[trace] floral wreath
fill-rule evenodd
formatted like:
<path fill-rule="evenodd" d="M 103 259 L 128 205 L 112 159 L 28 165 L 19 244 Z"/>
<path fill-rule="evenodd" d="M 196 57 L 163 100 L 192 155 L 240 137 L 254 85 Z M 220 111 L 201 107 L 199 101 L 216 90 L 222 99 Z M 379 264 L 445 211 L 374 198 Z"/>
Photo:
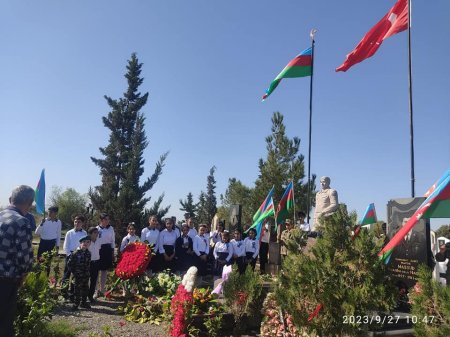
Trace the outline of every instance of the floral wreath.
<path fill-rule="evenodd" d="M 127 245 L 123 251 L 120 259 L 115 270 L 116 276 L 123 280 L 126 280 L 137 277 L 143 274 L 146 270 L 149 263 L 151 259 L 151 250 L 150 246 L 142 242 L 135 242 Z"/>

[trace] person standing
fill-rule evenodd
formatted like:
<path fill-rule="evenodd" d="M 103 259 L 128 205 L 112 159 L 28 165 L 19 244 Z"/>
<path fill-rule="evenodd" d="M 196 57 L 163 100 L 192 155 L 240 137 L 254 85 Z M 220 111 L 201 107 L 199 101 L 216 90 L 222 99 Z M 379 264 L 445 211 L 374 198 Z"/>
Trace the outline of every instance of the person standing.
<path fill-rule="evenodd" d="M 305 222 L 305 219 L 306 215 L 304 212 L 300 211 L 297 214 L 299 219 L 298 221 L 298 225 L 301 232 L 302 233 L 309 233 L 311 230 L 309 223 Z"/>
<path fill-rule="evenodd" d="M 100 261 L 99 265 L 100 275 L 100 286 L 97 292 L 97 297 L 103 296 L 105 292 L 106 283 L 108 270 L 110 270 L 113 266 L 114 259 L 115 239 L 115 235 L 114 228 L 110 225 L 110 221 L 108 213 L 100 213 L 100 223 L 97 227 L 99 234 L 98 238 L 99 238 L 101 246 L 100 251 Z"/>
<path fill-rule="evenodd" d="M 126 246 L 131 243 L 138 242 L 139 240 L 139 236 L 136 235 L 136 230 L 134 222 L 132 222 L 128 224 L 127 229 L 128 234 L 123 238 L 122 243 L 121 241 L 120 252 L 122 253 Z"/>
<path fill-rule="evenodd" d="M 79 240 L 87 235 L 86 231 L 83 228 L 86 220 L 83 215 L 78 215 L 74 217 L 74 228 L 70 230 L 66 233 L 64 242 L 63 247 L 66 257 L 63 277 L 61 281 L 63 288 L 63 294 L 66 299 L 69 298 L 72 300 L 74 299 L 74 289 L 72 284 L 68 284 L 71 275 L 71 271 L 68 265 L 68 261 L 72 253 L 78 248 L 79 244 Z"/>
<path fill-rule="evenodd" d="M 100 254 L 99 256 L 100 246 L 100 241 L 98 238 L 98 229 L 95 227 L 91 227 L 88 229 L 88 233 L 91 242 L 88 248 L 91 254 L 90 269 L 90 278 L 88 298 L 89 298 L 91 304 L 95 303 L 94 295 L 95 293 L 97 282 L 99 270 Z"/>
<path fill-rule="evenodd" d="M 265 273 L 265 267 L 268 262 L 269 244 L 270 239 L 269 224 L 265 223 L 263 227 L 261 240 L 260 243 L 259 257 L 260 269 L 260 273 L 263 274 Z"/>
<path fill-rule="evenodd" d="M 152 250 L 155 254 L 151 259 L 147 269 L 150 275 L 158 271 L 158 265 L 160 261 L 160 258 L 158 250 L 158 244 L 160 232 L 159 229 L 159 224 L 157 216 L 153 215 L 149 218 L 147 227 L 142 230 L 141 235 L 141 241 L 146 242 L 151 246 Z"/>
<path fill-rule="evenodd" d="M 90 236 L 87 235 L 79 239 L 79 246 L 70 256 L 68 261 L 68 265 L 70 269 L 74 276 L 74 304 L 72 308 L 73 310 L 77 310 L 81 302 L 81 307 L 84 308 L 90 309 L 91 307 L 89 303 L 87 303 L 87 299 L 89 291 L 90 268 L 91 256 L 90 251 L 88 250 L 90 243 Z"/>
<path fill-rule="evenodd" d="M 197 230 L 195 228 L 194 221 L 193 217 L 189 217 L 186 223 L 189 229 L 188 235 L 193 241 L 194 239 L 197 235 Z"/>
<path fill-rule="evenodd" d="M 182 235 L 176 239 L 175 248 L 177 263 L 177 270 L 180 274 L 184 274 L 193 264 L 193 241 L 189 235 L 189 228 L 186 224 L 182 224 Z"/>
<path fill-rule="evenodd" d="M 281 252 L 282 260 L 284 260 L 288 254 L 287 243 L 290 239 L 291 235 L 291 231 L 293 228 L 293 226 L 290 220 L 288 219 L 286 219 L 285 224 L 286 228 L 282 231 L 281 236 L 280 245 L 281 243 Z"/>
<path fill-rule="evenodd" d="M 194 252 L 196 256 L 196 265 L 198 269 L 198 276 L 202 278 L 206 276 L 207 270 L 207 263 L 209 252 L 209 241 L 205 234 L 207 226 L 202 223 L 199 227 L 199 232 L 194 239 L 193 248 Z"/>
<path fill-rule="evenodd" d="M 14 331 L 13 325 L 15 318 L 17 302 L 18 290 L 27 272 L 31 269 L 33 260 L 32 239 L 32 231 L 29 221 L 25 216 L 28 212 L 34 200 L 35 192 L 30 186 L 22 185 L 13 190 L 10 199 L 10 205 L 4 210 L 0 212 L 0 320 L 0 336 L 5 337 L 14 337 Z"/>
<path fill-rule="evenodd" d="M 233 247 L 233 259 L 236 264 L 237 264 L 238 268 L 240 274 L 244 274 L 246 266 L 245 261 L 245 255 L 246 257 L 245 249 L 244 240 L 242 240 L 242 234 L 240 230 L 235 228 L 234 233 L 234 239 L 230 240 Z"/>
<path fill-rule="evenodd" d="M 178 236 L 175 230 L 173 230 L 173 222 L 172 218 L 166 218 L 165 222 L 166 228 L 160 233 L 158 247 L 159 245 L 159 252 L 162 258 L 162 266 L 163 270 L 170 269 L 173 273 L 175 270 L 175 246 L 176 240 Z"/>
<path fill-rule="evenodd" d="M 43 219 L 40 225 L 36 229 L 35 234 L 40 236 L 40 240 L 37 255 L 38 260 L 44 252 L 51 252 L 56 246 L 59 252 L 61 233 L 61 229 L 62 225 L 61 220 L 57 219 L 58 207 L 56 206 L 52 206 L 48 208 L 48 217 Z"/>

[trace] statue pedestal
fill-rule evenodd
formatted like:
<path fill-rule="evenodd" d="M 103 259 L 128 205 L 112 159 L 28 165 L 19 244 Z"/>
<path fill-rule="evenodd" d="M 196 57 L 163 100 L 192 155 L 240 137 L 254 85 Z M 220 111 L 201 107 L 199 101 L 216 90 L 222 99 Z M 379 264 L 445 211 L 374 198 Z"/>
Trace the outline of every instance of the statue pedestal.
<path fill-rule="evenodd" d="M 269 245 L 269 264 L 272 264 L 281 265 L 281 264 L 280 243 L 276 242 L 270 242 Z"/>

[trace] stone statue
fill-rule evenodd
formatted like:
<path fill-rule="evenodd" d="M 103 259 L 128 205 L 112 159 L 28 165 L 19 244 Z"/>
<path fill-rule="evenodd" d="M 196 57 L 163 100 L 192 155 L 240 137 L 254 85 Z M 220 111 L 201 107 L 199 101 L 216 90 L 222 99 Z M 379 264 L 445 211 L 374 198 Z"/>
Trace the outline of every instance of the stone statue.
<path fill-rule="evenodd" d="M 316 193 L 316 201 L 314 217 L 315 225 L 316 229 L 318 224 L 320 226 L 320 219 L 319 221 L 320 216 L 328 216 L 334 213 L 338 208 L 338 194 L 336 190 L 330 188 L 330 178 L 325 176 L 320 178 L 320 181 L 322 190 Z"/>

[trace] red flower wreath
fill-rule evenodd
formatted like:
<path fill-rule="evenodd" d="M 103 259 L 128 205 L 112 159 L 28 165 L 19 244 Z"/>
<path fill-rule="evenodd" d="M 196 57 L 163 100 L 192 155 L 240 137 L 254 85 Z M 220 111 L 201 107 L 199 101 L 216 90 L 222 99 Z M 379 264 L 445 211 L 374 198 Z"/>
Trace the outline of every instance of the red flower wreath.
<path fill-rule="evenodd" d="M 151 248 L 147 244 L 140 242 L 135 242 L 127 245 L 123 251 L 121 257 L 115 270 L 115 273 L 120 279 L 125 280 L 133 278 L 142 275 L 146 270 L 149 263 L 151 259 Z"/>

